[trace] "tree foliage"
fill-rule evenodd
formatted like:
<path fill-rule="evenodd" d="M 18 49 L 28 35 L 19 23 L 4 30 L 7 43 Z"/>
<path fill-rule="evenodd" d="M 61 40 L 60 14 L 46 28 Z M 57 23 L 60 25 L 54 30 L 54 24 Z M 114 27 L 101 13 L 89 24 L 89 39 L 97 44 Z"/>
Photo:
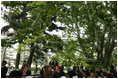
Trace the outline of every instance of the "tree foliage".
<path fill-rule="evenodd" d="M 35 57 L 40 59 L 40 56 L 44 58 L 45 54 L 47 53 L 50 48 L 52 52 L 57 54 L 53 58 L 56 59 L 60 61 L 66 65 L 67 66 L 69 61 L 70 62 L 71 62 L 69 65 L 73 65 L 71 64 L 72 63 L 78 63 L 82 60 L 86 61 L 88 64 L 96 64 L 94 63 L 100 64 L 106 67 L 110 64 L 110 60 L 113 61 L 113 57 L 117 54 L 116 50 L 117 36 L 117 2 L 115 1 L 71 1 L 73 2 L 67 1 L 3 1 L 2 4 L 8 8 L 9 8 L 9 12 L 4 14 L 3 19 L 5 19 L 9 24 L 9 25 L 2 28 L 2 32 L 7 32 L 9 28 L 10 28 L 14 29 L 15 33 L 8 33 L 7 36 L 12 36 L 12 38 L 8 43 L 7 39 L 3 39 L 2 45 L 3 47 L 5 43 L 9 44 L 10 45 L 14 44 L 18 42 L 20 44 L 19 47 L 25 48 L 29 47 L 30 51 L 30 55 L 32 50 Z M 62 37 L 57 36 L 59 35 L 52 35 L 47 32 L 53 32 L 54 30 L 58 31 L 60 30 L 64 32 Z M 64 25 L 58 26 L 54 23 L 59 22 Z M 94 60 L 92 61 L 87 61 L 88 60 Z M 74 61 L 77 60 L 79 61 Z"/>

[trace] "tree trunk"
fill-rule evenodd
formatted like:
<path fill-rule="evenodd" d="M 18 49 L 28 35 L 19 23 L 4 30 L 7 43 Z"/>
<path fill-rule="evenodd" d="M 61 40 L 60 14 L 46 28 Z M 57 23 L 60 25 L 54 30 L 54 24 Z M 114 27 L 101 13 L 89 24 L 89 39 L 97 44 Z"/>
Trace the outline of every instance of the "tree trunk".
<path fill-rule="evenodd" d="M 19 69 L 20 57 L 20 55 L 21 47 L 19 47 L 16 57 L 16 62 L 15 60 L 16 64 L 15 62 L 15 68 L 18 69 Z"/>
<path fill-rule="evenodd" d="M 109 50 L 107 50 L 105 51 L 104 62 L 103 64 L 104 68 L 107 68 L 108 64 L 109 66 L 111 56 L 115 46 L 117 46 L 115 40 L 116 39 L 113 39 L 110 46 L 109 45 Z"/>
<path fill-rule="evenodd" d="M 97 43 L 96 47 L 97 45 L 97 50 L 96 48 L 97 52 L 97 60 L 101 62 L 103 61 L 102 57 L 103 59 L 103 53 L 104 39 L 104 35 L 106 30 L 104 25 L 102 32 L 102 36 L 100 37 L 99 38 L 98 33 L 96 25 L 96 20 L 94 19 L 95 18 L 90 15 L 95 12 L 95 13 L 96 13 L 96 16 L 97 14 L 96 12 L 97 12 L 97 10 L 96 8 L 96 11 L 95 11 L 93 10 L 89 10 L 94 7 L 91 7 L 89 3 L 87 3 L 88 10 L 89 16 L 89 18 L 88 19 L 93 26 L 95 35 L 95 39 Z M 91 17 L 92 17 L 92 18 L 91 19 Z M 100 38 L 101 38 L 101 39 L 100 40 Z"/>
<path fill-rule="evenodd" d="M 97 60 L 102 63 L 103 61 L 103 52 L 101 51 L 97 51 Z"/>
<path fill-rule="evenodd" d="M 107 51 L 109 52 L 105 53 L 103 67 L 104 65 L 104 69 L 105 67 L 106 69 L 109 64 L 111 56 L 111 52 Z"/>
<path fill-rule="evenodd" d="M 103 64 L 104 68 L 107 68 L 108 64 L 109 66 L 111 56 L 112 54 L 112 52 L 115 46 L 115 36 L 113 36 L 112 32 L 113 34 L 113 29 L 111 25 L 108 29 L 109 30 L 109 34 L 106 41 L 105 52 L 104 59 L 104 63 Z"/>
<path fill-rule="evenodd" d="M 103 54 L 104 42 L 104 38 L 106 29 L 104 25 L 102 32 L 102 34 L 100 42 L 100 47 L 101 49 L 98 53 L 97 59 L 102 61 L 103 64 Z"/>
<path fill-rule="evenodd" d="M 31 65 L 34 54 L 34 48 L 35 50 L 34 46 L 34 42 L 31 43 L 30 54 L 28 58 L 29 68 Z"/>
<path fill-rule="evenodd" d="M 3 47 L 1 60 L 2 62 L 5 58 L 6 52 L 6 47 Z"/>
<path fill-rule="evenodd" d="M 16 69 L 19 69 L 19 65 L 20 59 L 20 53 L 17 53 L 16 58 L 16 66 L 15 64 Z"/>
<path fill-rule="evenodd" d="M 37 65 L 37 61 L 35 61 L 36 65 L 35 63 L 35 72 L 33 73 L 37 73 L 38 70 Z"/>
<path fill-rule="evenodd" d="M 97 60 L 101 62 L 102 58 L 102 51 L 100 50 L 102 50 L 99 43 L 99 39 L 97 29 L 94 19 L 93 20 L 92 22 L 95 34 L 95 39 L 97 43 Z"/>
<path fill-rule="evenodd" d="M 84 47 L 80 37 L 80 33 L 78 25 L 77 16 L 75 19 L 75 25 L 77 29 L 77 33 L 78 41 L 83 52 L 83 54 L 86 55 L 84 56 L 88 58 L 88 55 L 86 51 L 85 47 Z"/>

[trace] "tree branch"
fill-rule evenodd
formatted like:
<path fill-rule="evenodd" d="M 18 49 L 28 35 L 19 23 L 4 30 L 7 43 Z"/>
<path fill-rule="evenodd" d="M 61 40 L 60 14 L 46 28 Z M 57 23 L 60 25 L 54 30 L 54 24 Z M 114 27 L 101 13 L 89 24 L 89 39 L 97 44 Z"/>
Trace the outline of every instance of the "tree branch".
<path fill-rule="evenodd" d="M 32 26 L 33 27 L 35 23 L 36 23 L 39 18 L 41 13 L 42 13 L 43 10 L 41 10 L 38 14 L 37 18 L 33 21 Z"/>
<path fill-rule="evenodd" d="M 84 47 L 80 37 L 80 33 L 79 28 L 77 22 L 78 24 L 77 18 L 76 16 L 75 21 L 75 25 L 77 29 L 77 35 L 78 33 L 77 37 L 78 35 L 78 39 L 80 46 L 81 47 L 83 52 L 86 57 L 88 57 L 88 55 L 85 49 L 85 47 Z"/>
<path fill-rule="evenodd" d="M 73 60 L 77 60 L 86 61 L 93 61 L 95 60 L 91 58 L 89 59 L 82 58 L 78 58 L 66 57 Z"/>

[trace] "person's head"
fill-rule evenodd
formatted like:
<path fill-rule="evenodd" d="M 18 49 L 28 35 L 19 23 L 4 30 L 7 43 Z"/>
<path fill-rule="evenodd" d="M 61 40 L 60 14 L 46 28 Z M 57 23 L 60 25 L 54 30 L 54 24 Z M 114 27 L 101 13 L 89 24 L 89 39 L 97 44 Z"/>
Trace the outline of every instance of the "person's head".
<path fill-rule="evenodd" d="M 80 72 L 83 72 L 83 70 L 84 69 L 80 68 Z"/>
<path fill-rule="evenodd" d="M 76 75 L 74 71 L 72 70 L 68 72 L 68 77 L 71 78 Z"/>
<path fill-rule="evenodd" d="M 23 73 L 20 69 L 19 72 L 19 76 L 22 77 Z"/>
<path fill-rule="evenodd" d="M 64 67 L 62 64 L 60 67 L 61 72 L 62 70 L 63 72 Z"/>
<path fill-rule="evenodd" d="M 31 71 L 29 69 L 26 73 L 27 76 L 30 76 L 31 75 Z"/>
<path fill-rule="evenodd" d="M 112 65 L 114 65 L 114 62 L 112 62 Z"/>
<path fill-rule="evenodd" d="M 91 71 L 91 68 L 89 68 L 89 71 Z"/>
<path fill-rule="evenodd" d="M 54 71 L 54 73 L 52 75 L 53 78 L 59 78 L 59 76 L 58 72 Z"/>
<path fill-rule="evenodd" d="M 2 62 L 2 66 L 5 66 L 7 63 L 4 59 Z"/>
<path fill-rule="evenodd" d="M 77 77 L 79 78 L 83 78 L 83 74 L 79 71 L 77 73 Z"/>
<path fill-rule="evenodd" d="M 59 77 L 65 76 L 65 73 L 62 71 L 59 72 Z"/>
<path fill-rule="evenodd" d="M 9 76 L 11 78 L 20 78 L 20 74 L 19 71 L 15 70 L 11 71 L 11 72 Z"/>
<path fill-rule="evenodd" d="M 40 72 L 40 75 L 43 76 L 43 68 Z"/>
<path fill-rule="evenodd" d="M 92 73 L 89 75 L 93 78 L 95 78 L 96 77 L 94 73 Z"/>
<path fill-rule="evenodd" d="M 107 78 L 113 78 L 113 75 L 111 73 L 107 73 Z"/>

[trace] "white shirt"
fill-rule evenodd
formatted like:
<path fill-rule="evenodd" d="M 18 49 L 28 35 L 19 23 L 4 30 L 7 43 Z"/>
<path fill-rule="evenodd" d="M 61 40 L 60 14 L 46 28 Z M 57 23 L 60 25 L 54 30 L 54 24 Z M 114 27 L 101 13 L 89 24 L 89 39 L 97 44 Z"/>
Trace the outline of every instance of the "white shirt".
<path fill-rule="evenodd" d="M 32 78 L 32 76 L 28 76 L 25 78 Z"/>
<path fill-rule="evenodd" d="M 67 78 L 65 76 L 61 76 L 63 77 L 59 77 L 62 78 Z"/>
<path fill-rule="evenodd" d="M 73 78 L 79 78 L 77 76 L 73 76 Z"/>

